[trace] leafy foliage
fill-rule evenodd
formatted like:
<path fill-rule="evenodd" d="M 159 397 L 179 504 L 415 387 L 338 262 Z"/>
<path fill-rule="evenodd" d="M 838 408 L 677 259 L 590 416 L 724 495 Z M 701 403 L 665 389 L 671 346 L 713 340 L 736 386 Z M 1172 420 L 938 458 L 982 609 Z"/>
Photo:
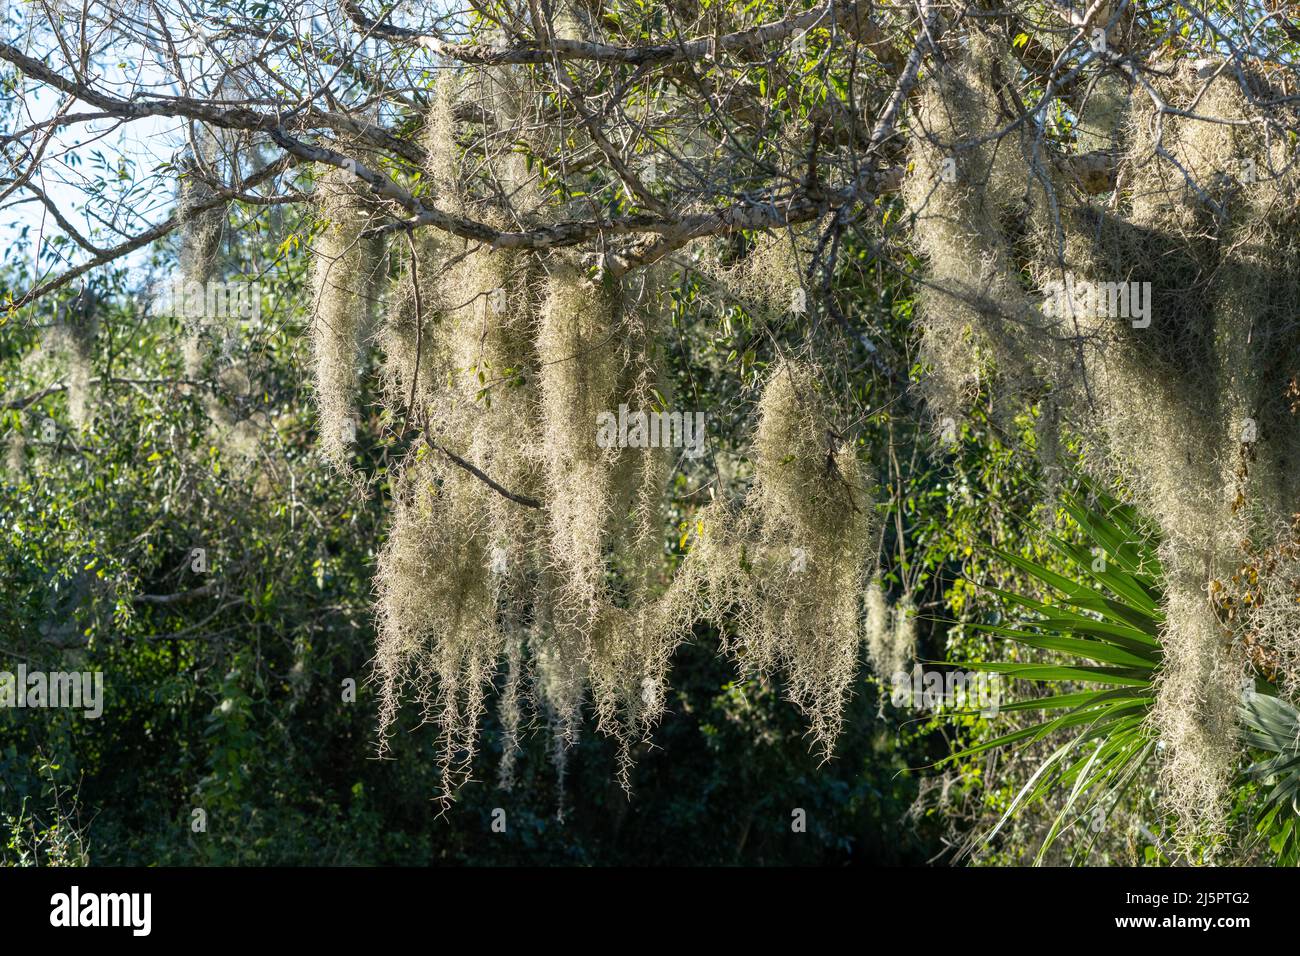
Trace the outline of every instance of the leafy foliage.
<path fill-rule="evenodd" d="M 1059 838 L 1084 833 L 1075 859 L 1086 861 L 1094 843 L 1160 752 L 1151 715 L 1162 659 L 1161 637 L 1164 633 L 1162 570 L 1157 553 L 1159 537 L 1135 510 L 1089 484 L 1086 498 L 1063 495 L 1060 510 L 1089 547 L 1041 528 L 1034 532 L 1065 563 L 1062 572 L 1014 553 L 991 548 L 992 555 L 1036 581 L 1045 597 L 986 586 L 1018 620 L 1015 625 L 971 623 L 972 628 L 1029 651 L 1033 660 L 968 661 L 964 666 L 1020 680 L 1046 692 L 1001 705 L 1002 714 L 1037 713 L 1044 717 L 959 750 L 947 759 L 957 762 L 991 750 L 1046 742 L 1048 751 L 981 842 L 992 842 L 1011 818 L 1037 804 L 1057 804 L 1034 860 L 1041 863 Z M 1294 858 L 1296 814 L 1300 790 L 1300 714 L 1260 675 L 1244 684 L 1241 707 L 1244 746 L 1277 755 L 1248 764 L 1238 785 L 1241 793 L 1259 795 L 1238 802 L 1281 863 Z"/>
<path fill-rule="evenodd" d="M 992 553 L 1039 581 L 1053 595 L 1044 601 L 996 588 L 988 589 L 1019 610 L 1031 613 L 1016 627 L 994 624 L 973 626 L 1026 648 L 1066 655 L 1070 662 L 971 662 L 968 666 L 1054 689 L 1054 693 L 1002 705 L 1002 712 L 1043 712 L 1055 715 L 961 751 L 953 759 L 1025 741 L 1040 741 L 1060 732 L 1067 739 L 1052 751 L 1018 793 L 986 840 L 994 838 L 1008 818 L 1028 803 L 1068 788 L 1068 794 L 1036 856 L 1039 861 L 1066 826 L 1079 820 L 1105 820 L 1156 749 L 1148 721 L 1160 655 L 1159 568 L 1154 538 L 1132 510 L 1097 492 L 1099 501 L 1092 511 L 1067 496 L 1061 506 L 1098 546 L 1091 551 L 1046 531 L 1039 534 L 1073 568 L 1073 578 L 1009 552 Z M 1075 691 L 1077 683 L 1100 685 Z"/>

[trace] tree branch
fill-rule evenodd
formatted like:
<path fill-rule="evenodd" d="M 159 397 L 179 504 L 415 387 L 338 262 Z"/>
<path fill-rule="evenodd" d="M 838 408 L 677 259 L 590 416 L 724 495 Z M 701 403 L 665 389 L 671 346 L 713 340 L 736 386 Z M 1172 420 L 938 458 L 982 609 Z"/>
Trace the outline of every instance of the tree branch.
<path fill-rule="evenodd" d="M 426 422 L 424 429 L 425 442 L 433 449 L 441 453 L 459 467 L 465 470 L 483 482 L 500 495 L 514 502 L 527 507 L 538 509 L 543 507 L 542 502 L 537 499 L 509 491 L 495 481 L 484 472 L 469 462 L 434 441 L 429 435 Z"/>
<path fill-rule="evenodd" d="M 133 603 L 158 606 L 167 606 L 190 601 L 209 596 L 218 591 L 220 581 L 214 581 L 188 591 L 157 595 L 149 594 L 141 594 L 133 597 Z"/>
<path fill-rule="evenodd" d="M 811 9 L 742 31 L 669 43 L 638 46 L 605 44 L 571 39 L 553 38 L 544 43 L 537 42 L 508 45 L 450 43 L 438 37 L 380 22 L 367 17 L 356 0 L 344 0 L 343 10 L 360 31 L 395 43 L 417 46 L 463 63 L 494 66 L 509 65 L 546 65 L 558 60 L 579 60 L 631 66 L 660 65 L 705 58 L 720 52 L 752 52 L 814 27 L 843 26 L 865 39 L 878 55 L 892 58 L 887 38 L 864 14 L 870 4 L 864 0 L 841 3 L 829 0 Z"/>

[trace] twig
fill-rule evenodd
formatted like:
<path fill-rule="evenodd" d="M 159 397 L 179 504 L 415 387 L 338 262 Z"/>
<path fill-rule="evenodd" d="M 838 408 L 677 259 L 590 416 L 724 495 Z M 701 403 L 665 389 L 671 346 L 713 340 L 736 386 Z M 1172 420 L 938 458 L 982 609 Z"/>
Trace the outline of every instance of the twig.
<path fill-rule="evenodd" d="M 455 464 L 476 477 L 502 496 L 514 502 L 527 507 L 538 509 L 543 507 L 542 502 L 534 498 L 512 492 L 502 486 L 480 469 L 448 449 L 436 443 L 428 433 L 427 421 L 424 425 L 424 434 L 425 440 L 430 447 L 444 455 Z"/>

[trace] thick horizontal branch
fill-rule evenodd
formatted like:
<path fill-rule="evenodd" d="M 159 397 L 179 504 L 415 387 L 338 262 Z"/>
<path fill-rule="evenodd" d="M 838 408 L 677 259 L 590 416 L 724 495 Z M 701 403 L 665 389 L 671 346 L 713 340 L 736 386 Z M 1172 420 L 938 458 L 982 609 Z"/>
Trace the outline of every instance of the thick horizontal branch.
<path fill-rule="evenodd" d="M 66 77 L 40 60 L 27 55 L 11 44 L 0 41 L 0 58 L 17 66 L 24 74 L 102 110 L 106 116 L 128 120 L 138 120 L 157 116 L 195 120 L 220 128 L 267 132 L 281 128 L 304 129 L 323 127 L 364 141 L 375 147 L 387 150 L 417 164 L 424 162 L 425 151 L 416 144 L 396 137 L 382 127 L 336 112 L 310 108 L 283 114 L 259 111 L 240 106 L 227 107 L 186 97 L 159 99 L 122 99 L 103 92 L 86 83 Z"/>
<path fill-rule="evenodd" d="M 658 237 L 633 257 L 611 252 L 603 265 L 617 278 L 636 266 L 653 262 L 693 239 L 742 231 L 775 229 L 807 222 L 867 195 L 897 189 L 901 178 L 895 170 L 878 171 L 874 165 L 853 185 L 823 194 L 796 192 L 789 198 L 768 203 L 741 201 L 714 211 L 686 216 L 640 214 L 589 220 L 567 220 L 522 231 L 498 230 L 482 222 L 428 206 L 392 179 L 333 149 L 301 142 L 282 130 L 273 130 L 272 140 L 301 160 L 326 164 L 348 171 L 367 184 L 376 196 L 395 202 L 412 214 L 412 218 L 373 230 L 374 234 L 432 226 L 462 238 L 501 248 L 537 250 L 570 247 L 595 239 L 649 233 Z M 897 119 L 898 107 L 915 81 L 920 57 L 900 81 L 901 95 L 887 108 L 872 135 L 873 148 L 884 142 Z"/>
<path fill-rule="evenodd" d="M 837 186 L 821 184 L 811 176 L 803 187 L 772 195 L 767 201 L 740 199 L 712 210 L 683 215 L 659 199 L 651 210 L 621 216 L 566 220 L 510 231 L 434 206 L 386 173 L 324 144 L 301 137 L 313 124 L 346 130 L 404 156 L 411 146 L 378 128 L 341 116 L 308 110 L 280 115 L 184 98 L 139 101 L 118 99 L 69 78 L 0 41 L 0 55 L 33 77 L 116 116 L 131 118 L 163 114 L 200 121 L 218 128 L 264 132 L 294 160 L 338 167 L 360 179 L 395 214 L 395 221 L 366 230 L 367 236 L 430 227 L 495 248 L 543 250 L 575 246 L 600 239 L 606 248 L 600 266 L 615 277 L 658 260 L 695 239 L 743 231 L 773 230 L 808 222 L 898 189 L 902 172 L 886 164 L 887 144 L 896 137 L 901 114 L 942 26 L 936 4 L 923 0 L 906 57 L 897 64 L 897 78 L 855 157 L 859 169 L 852 180 Z M 541 53 L 630 64 L 665 63 L 777 42 L 809 27 L 837 25 L 856 36 L 880 36 L 866 18 L 864 3 L 827 3 L 762 26 L 722 36 L 647 47 L 618 47 L 577 41 L 549 40 L 543 48 L 448 45 L 439 40 L 367 19 L 353 0 L 346 0 L 349 16 L 369 33 L 402 42 L 431 46 L 465 61 L 491 64 L 541 62 Z M 158 239 L 181 223 L 175 216 L 131 240 L 93 255 L 87 262 L 35 288 L 14 303 L 22 306 L 87 271 Z M 1066 159 L 1083 189 L 1097 193 L 1114 187 L 1114 158 L 1100 153 Z M 190 215 L 214 207 L 253 185 L 258 176 L 188 211 Z M 598 142 L 612 164 L 618 154 L 611 144 Z M 632 173 L 613 164 L 626 181 Z M 580 110 L 596 131 L 595 117 Z"/>
<path fill-rule="evenodd" d="M 219 587 L 219 582 L 214 581 L 205 585 L 186 591 L 160 595 L 148 594 L 141 594 L 133 597 L 133 603 L 158 606 L 167 606 L 199 599 L 216 593 Z"/>
<path fill-rule="evenodd" d="M 682 224 L 681 228 L 627 254 L 616 254 L 608 264 L 615 275 L 620 275 L 635 267 L 655 262 L 693 239 L 703 235 L 747 229 L 767 229 L 810 221 L 830 211 L 859 200 L 879 188 L 881 176 L 876 157 L 885 143 L 894 133 L 901 110 L 917 81 L 926 52 L 938 38 L 940 30 L 939 10 L 931 0 L 921 0 L 921 19 L 913 45 L 901 72 L 872 130 L 866 150 L 866 163 L 854 183 L 816 200 L 811 197 L 787 203 L 783 209 L 773 206 L 757 209 L 732 207 L 717 213 L 694 217 L 694 222 Z"/>
<path fill-rule="evenodd" d="M 435 36 L 373 20 L 365 15 L 356 0 L 344 0 L 343 9 L 354 24 L 365 33 L 397 43 L 422 47 L 459 62 L 493 66 L 510 65 L 544 65 L 559 60 L 579 60 L 631 66 L 660 65 L 707 58 L 722 52 L 750 52 L 788 39 L 798 33 L 816 27 L 840 27 L 865 41 L 876 56 L 887 63 L 896 57 L 884 34 L 865 14 L 869 4 L 863 0 L 840 3 L 830 0 L 806 11 L 748 29 L 727 34 L 659 44 L 637 45 L 613 45 L 573 39 L 553 38 L 544 43 L 534 42 L 507 45 L 452 43 Z"/>

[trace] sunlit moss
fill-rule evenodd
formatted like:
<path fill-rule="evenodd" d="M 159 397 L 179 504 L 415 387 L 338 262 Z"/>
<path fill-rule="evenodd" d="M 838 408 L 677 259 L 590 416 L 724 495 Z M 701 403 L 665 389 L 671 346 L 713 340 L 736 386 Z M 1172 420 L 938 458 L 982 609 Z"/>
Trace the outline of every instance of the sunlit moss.
<path fill-rule="evenodd" d="M 314 371 L 313 379 L 320 431 L 320 447 L 327 460 L 346 469 L 353 453 L 351 445 L 356 433 L 359 364 L 380 281 L 382 244 L 373 239 L 363 239 L 361 234 L 370 217 L 356 182 L 344 171 L 326 173 L 316 188 L 322 226 L 312 250 L 311 288 L 314 315 L 310 327 Z"/>

